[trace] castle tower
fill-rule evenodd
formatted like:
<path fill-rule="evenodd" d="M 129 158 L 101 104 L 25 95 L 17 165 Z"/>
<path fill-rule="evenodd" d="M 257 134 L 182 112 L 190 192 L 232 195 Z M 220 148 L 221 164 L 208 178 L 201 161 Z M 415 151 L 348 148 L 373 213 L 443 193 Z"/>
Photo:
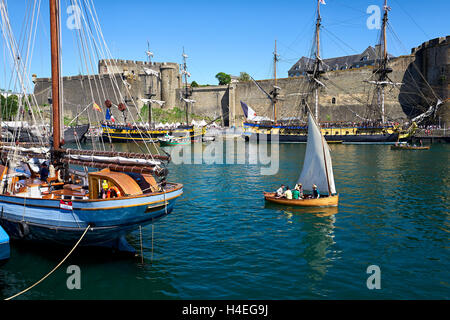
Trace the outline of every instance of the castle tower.
<path fill-rule="evenodd" d="M 165 105 L 166 108 L 174 108 L 176 101 L 176 91 L 178 82 L 178 68 L 176 64 L 171 64 L 163 63 L 160 68 L 161 74 L 161 99 L 166 102 Z"/>

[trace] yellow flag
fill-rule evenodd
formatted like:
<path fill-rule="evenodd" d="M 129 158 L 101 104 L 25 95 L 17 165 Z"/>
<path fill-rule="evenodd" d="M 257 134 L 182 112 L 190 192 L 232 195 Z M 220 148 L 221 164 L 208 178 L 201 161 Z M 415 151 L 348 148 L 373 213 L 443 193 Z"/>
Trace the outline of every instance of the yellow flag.
<path fill-rule="evenodd" d="M 93 105 L 93 109 L 99 111 L 101 111 L 101 109 L 94 101 Z"/>

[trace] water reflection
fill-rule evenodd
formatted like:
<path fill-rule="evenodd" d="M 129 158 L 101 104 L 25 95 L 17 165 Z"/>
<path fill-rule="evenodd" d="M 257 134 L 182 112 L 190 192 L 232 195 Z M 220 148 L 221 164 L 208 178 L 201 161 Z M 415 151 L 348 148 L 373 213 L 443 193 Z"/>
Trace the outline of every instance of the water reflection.
<path fill-rule="evenodd" d="M 336 218 L 335 216 L 338 212 L 338 207 L 287 207 L 267 202 L 264 208 L 281 210 L 286 216 L 290 223 L 294 224 L 299 226 L 299 233 L 302 237 L 299 247 L 304 249 L 300 256 L 306 261 L 310 271 L 307 275 L 313 282 L 311 286 L 310 290 L 315 291 L 314 287 L 314 283 L 322 280 L 327 273 L 328 269 L 331 265 L 333 258 L 328 255 L 331 253 L 330 247 L 336 243 L 334 233 Z"/>

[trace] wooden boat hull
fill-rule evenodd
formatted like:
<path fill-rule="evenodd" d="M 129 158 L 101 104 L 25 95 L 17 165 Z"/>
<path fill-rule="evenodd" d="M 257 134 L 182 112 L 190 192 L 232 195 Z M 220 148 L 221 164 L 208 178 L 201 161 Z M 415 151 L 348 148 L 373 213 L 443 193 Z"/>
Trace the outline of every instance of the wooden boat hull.
<path fill-rule="evenodd" d="M 0 222 L 12 239 L 48 242 L 64 245 L 73 245 L 80 237 L 88 225 L 93 226 L 86 235 L 81 245 L 88 246 L 101 246 L 107 243 L 118 242 L 120 238 L 142 226 L 150 224 L 158 220 L 172 212 L 176 199 L 183 194 L 183 185 L 174 183 L 169 191 L 132 197 L 127 197 L 101 200 L 72 200 L 72 210 L 61 209 L 60 200 L 46 199 L 37 199 L 0 195 Z"/>
<path fill-rule="evenodd" d="M 10 256 L 10 252 L 9 237 L 7 233 L 0 227 L 0 262 L 7 260 Z"/>
<path fill-rule="evenodd" d="M 430 148 L 430 146 L 422 146 L 424 147 L 416 146 L 417 147 L 411 146 L 405 146 L 399 145 L 397 146 L 393 145 L 392 147 L 391 145 L 391 150 L 429 150 Z"/>
<path fill-rule="evenodd" d="M 336 142 L 349 143 L 365 143 L 369 144 L 392 143 L 407 138 L 407 136 L 401 134 L 392 127 L 381 128 L 381 127 L 368 128 L 364 127 L 334 127 L 332 128 L 321 128 L 322 135 L 328 143 Z M 307 127 L 276 125 L 265 125 L 256 123 L 244 122 L 244 136 L 245 140 L 260 141 L 270 141 L 274 140 L 283 143 L 307 143 Z"/>
<path fill-rule="evenodd" d="M 65 129 L 64 134 L 64 139 L 65 143 L 74 143 L 78 141 L 81 142 L 84 140 L 86 135 L 89 130 L 90 126 L 91 125 L 87 124 L 85 125 L 80 125 L 72 127 Z"/>
<path fill-rule="evenodd" d="M 338 141 L 338 143 L 368 143 L 366 144 L 375 143 L 395 143 L 398 139 L 399 135 L 396 133 L 383 135 L 384 134 L 363 135 L 359 135 L 351 134 L 347 135 L 323 136 L 328 143 Z M 304 135 L 276 135 L 275 141 L 276 140 L 281 143 L 307 143 L 307 134 Z M 256 139 L 256 141 L 272 141 L 272 134 L 251 133 L 245 135 L 245 140 L 251 140 Z"/>
<path fill-rule="evenodd" d="M 78 141 L 83 141 L 86 135 L 89 130 L 90 126 L 89 124 L 84 124 L 86 125 L 81 125 L 70 127 L 64 130 L 64 139 L 65 143 L 74 143 Z M 42 139 L 31 132 L 31 130 L 26 128 L 21 128 L 20 133 L 16 139 L 16 141 L 20 142 L 39 143 Z M 8 129 L 12 138 L 15 133 L 16 129 Z M 2 137 L 4 141 L 8 141 L 8 137 Z"/>
<path fill-rule="evenodd" d="M 157 142 L 158 138 L 162 138 L 166 135 L 179 135 L 183 136 L 188 135 L 193 135 L 194 129 L 192 126 L 181 127 L 173 129 L 151 129 L 133 128 L 125 126 L 117 125 L 102 125 L 102 139 L 106 142 L 119 142 L 127 143 L 131 141 L 146 142 Z"/>
<path fill-rule="evenodd" d="M 277 198 L 275 193 L 271 193 L 265 192 L 264 194 L 265 200 L 270 202 L 289 206 L 308 207 L 317 207 L 334 206 L 338 206 L 339 195 L 317 198 L 319 199 L 291 199 L 293 200 L 282 198 Z"/>

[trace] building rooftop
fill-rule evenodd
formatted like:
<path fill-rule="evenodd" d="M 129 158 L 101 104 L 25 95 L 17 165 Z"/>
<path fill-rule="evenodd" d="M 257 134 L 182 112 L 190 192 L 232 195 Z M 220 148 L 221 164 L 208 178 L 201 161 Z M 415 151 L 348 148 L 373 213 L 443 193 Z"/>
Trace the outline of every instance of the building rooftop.
<path fill-rule="evenodd" d="M 323 71 L 341 70 L 357 68 L 370 65 L 374 65 L 380 55 L 377 51 L 381 51 L 381 46 L 376 46 L 376 48 L 370 46 L 360 54 L 338 57 L 323 60 Z M 315 60 L 304 56 L 296 62 L 291 68 L 288 72 L 288 77 L 293 77 L 303 75 L 308 71 L 312 70 L 314 65 Z M 392 59 L 394 56 L 388 53 L 388 58 Z"/>

